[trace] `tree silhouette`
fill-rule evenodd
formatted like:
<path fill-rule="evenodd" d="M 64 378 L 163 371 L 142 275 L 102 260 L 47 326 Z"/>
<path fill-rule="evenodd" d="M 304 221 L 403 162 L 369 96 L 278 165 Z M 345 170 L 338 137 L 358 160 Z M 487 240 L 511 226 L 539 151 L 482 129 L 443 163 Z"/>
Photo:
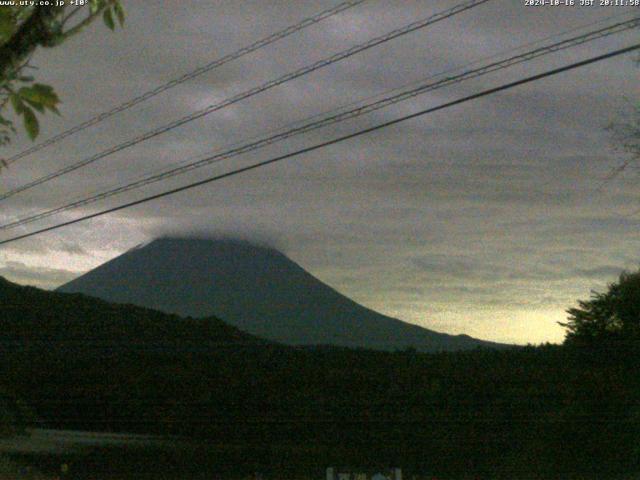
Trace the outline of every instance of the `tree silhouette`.
<path fill-rule="evenodd" d="M 640 269 L 636 272 L 623 272 L 620 276 L 618 281 L 609 285 L 606 293 L 593 292 L 590 300 L 578 302 L 579 308 L 571 308 L 567 310 L 569 317 L 566 323 L 559 323 L 567 329 L 565 341 L 569 343 L 590 344 L 606 341 L 612 341 L 635 344 L 640 340 Z"/>

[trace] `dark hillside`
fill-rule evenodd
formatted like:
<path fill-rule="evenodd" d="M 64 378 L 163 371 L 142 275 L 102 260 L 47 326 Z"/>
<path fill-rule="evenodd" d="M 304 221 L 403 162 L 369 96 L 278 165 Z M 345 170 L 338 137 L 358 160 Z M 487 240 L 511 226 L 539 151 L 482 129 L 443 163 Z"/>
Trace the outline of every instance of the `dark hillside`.
<path fill-rule="evenodd" d="M 84 296 L 48 292 L 6 283 L 1 284 L 0 327 L 4 334 L 0 368 L 2 382 L 30 403 L 49 427 L 184 434 L 204 439 L 209 451 L 197 457 L 218 466 L 229 465 L 233 474 L 255 471 L 318 474 L 329 464 L 379 466 L 400 465 L 407 471 L 432 475 L 442 479 L 483 478 L 590 478 L 623 479 L 640 471 L 637 441 L 640 436 L 640 356 L 637 349 L 577 349 L 555 346 L 426 354 L 410 351 L 392 353 L 365 349 L 290 347 L 259 341 L 215 320 L 188 320 L 132 306 L 118 306 Z"/>
<path fill-rule="evenodd" d="M 234 345 L 264 343 L 264 341 L 243 332 L 214 317 L 203 319 L 183 318 L 132 305 L 115 304 L 80 294 L 62 294 L 14 284 L 0 277 L 0 325 L 2 329 L 0 348 L 6 349 L 19 348 L 75 348 L 95 352 L 102 349 L 104 353 L 117 353 L 131 349 L 166 348 L 172 351 L 184 349 Z"/>

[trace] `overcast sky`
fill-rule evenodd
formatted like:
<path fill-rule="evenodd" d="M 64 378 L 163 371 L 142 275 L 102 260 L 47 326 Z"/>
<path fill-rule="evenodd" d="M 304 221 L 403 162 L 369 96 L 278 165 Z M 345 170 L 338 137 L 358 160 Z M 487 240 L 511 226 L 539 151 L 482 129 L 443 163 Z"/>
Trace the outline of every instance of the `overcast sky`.
<path fill-rule="evenodd" d="M 606 126 L 623 120 L 640 96 L 640 68 L 626 55 L 433 114 L 249 173 L 51 233 L 0 247 L 0 274 L 14 281 L 50 288 L 58 286 L 138 244 L 167 233 L 243 237 L 276 246 L 311 273 L 353 299 L 380 312 L 439 331 L 518 343 L 561 342 L 564 310 L 615 279 L 622 269 L 638 268 L 640 191 L 636 172 L 630 171 L 603 185 L 602 180 L 624 159 Z M 516 0 L 494 1 L 276 88 L 102 160 L 92 166 L 4 201 L 0 218 L 4 222 L 53 207 L 205 153 L 221 149 L 314 115 L 559 33 L 601 21 L 577 33 L 640 14 L 639 7 L 528 7 Z M 37 53 L 33 60 L 38 80 L 54 85 L 62 98 L 61 116 L 42 119 L 42 140 L 119 103 L 333 5 L 339 1 L 274 0 L 183 1 L 125 0 L 127 19 L 125 29 L 112 33 L 99 23 L 61 47 Z M 131 137 L 407 23 L 456 5 L 454 0 L 372 0 L 173 89 L 129 111 L 18 162 L 0 176 L 3 191 L 63 167 Z M 0 235 L 0 239 L 22 233 L 286 152 L 573 61 L 638 42 L 638 29 L 428 94 L 377 113 L 192 172 L 155 186 Z M 31 145 L 22 135 L 6 152 L 7 157 Z"/>

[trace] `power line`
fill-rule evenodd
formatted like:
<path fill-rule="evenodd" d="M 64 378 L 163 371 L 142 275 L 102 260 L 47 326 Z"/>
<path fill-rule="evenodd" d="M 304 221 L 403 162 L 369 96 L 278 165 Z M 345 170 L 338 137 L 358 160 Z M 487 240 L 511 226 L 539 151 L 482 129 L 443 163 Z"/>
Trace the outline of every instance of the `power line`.
<path fill-rule="evenodd" d="M 355 46 L 275 79 L 200 110 L 120 144 L 66 167 L 4 193 L 0 195 L 0 201 L 79 169 L 120 151 L 165 133 L 192 121 L 200 118 L 282 84 L 355 55 L 359 53 L 407 34 L 426 27 L 483 4 L 492 0 L 469 0 L 444 11 L 417 21 Z"/>
<path fill-rule="evenodd" d="M 78 132 L 82 131 L 138 104 L 148 100 L 176 86 L 186 82 L 223 65 L 285 38 L 297 32 L 365 2 L 366 0 L 354 0 L 340 3 L 336 6 L 318 13 L 284 29 L 255 42 L 234 52 L 195 69 L 125 102 L 107 111 L 101 113 L 81 123 L 6 159 L 5 164 L 9 165 L 20 159 L 58 142 Z"/>
<path fill-rule="evenodd" d="M 297 156 L 304 154 L 360 136 L 425 115 L 502 91 L 578 68 L 621 55 L 640 49 L 640 43 L 631 46 L 613 51 L 578 62 L 531 76 L 455 100 L 386 122 L 346 135 L 263 161 L 195 182 L 138 200 L 126 203 L 72 220 L 0 241 L 0 246 L 51 231 L 145 203 L 223 179 L 253 170 Z"/>
<path fill-rule="evenodd" d="M 0 229 L 8 229 L 23 225 L 75 208 L 82 206 L 153 183 L 214 163 L 249 152 L 294 136 L 324 127 L 328 125 L 363 115 L 427 92 L 499 70 L 555 52 L 630 29 L 640 26 L 640 19 L 635 19 L 619 23 L 547 46 L 536 49 L 451 77 L 430 84 L 422 85 L 418 87 L 345 112 L 280 133 L 206 158 L 201 160 L 183 165 L 101 193 L 34 215 L 0 226 Z"/>
<path fill-rule="evenodd" d="M 477 59 L 473 61 L 432 74 L 419 80 L 415 80 L 359 99 L 337 107 L 317 113 L 305 118 L 290 122 L 278 128 L 268 130 L 260 134 L 255 134 L 243 142 L 237 140 L 224 148 L 230 148 L 242 145 L 248 141 L 252 142 L 266 134 L 274 135 L 278 132 L 283 132 L 316 119 L 343 111 L 371 100 L 382 98 L 386 95 L 419 85 L 428 80 L 442 77 L 490 60 L 496 59 L 509 53 L 542 44 L 546 41 L 562 37 L 571 33 L 608 22 L 608 21 L 631 15 L 627 12 L 601 18 L 596 21 L 566 30 L 529 42 Z M 188 159 L 166 165 L 172 168 L 185 165 L 203 157 L 203 153 Z M 152 172 L 148 171 L 144 173 L 139 173 L 135 178 L 143 178 Z M 158 168 L 153 170 L 158 173 Z M 134 177 L 129 179 L 134 182 Z M 84 198 L 82 195 L 77 198 Z"/>
<path fill-rule="evenodd" d="M 640 26 L 640 17 L 612 25 L 522 53 L 514 56 L 431 83 L 425 83 L 406 91 L 339 113 L 284 131 L 232 149 L 149 176 L 129 183 L 34 215 L 28 216 L 0 226 L 1 231 L 32 223 L 59 213 L 83 206 L 191 171 L 195 169 L 250 152 L 286 139 L 340 122 L 367 114 L 431 91 L 475 78 L 550 54 L 592 41 L 623 32 Z"/>

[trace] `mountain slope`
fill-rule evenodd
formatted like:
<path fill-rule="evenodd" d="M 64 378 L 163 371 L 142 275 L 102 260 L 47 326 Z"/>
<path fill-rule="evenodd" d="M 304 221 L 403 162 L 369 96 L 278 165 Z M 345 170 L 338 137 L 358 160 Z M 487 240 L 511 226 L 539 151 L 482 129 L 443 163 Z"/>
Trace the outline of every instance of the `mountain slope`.
<path fill-rule="evenodd" d="M 59 292 L 78 292 L 119 303 L 129 303 L 185 316 L 200 317 L 214 315 L 250 334 L 288 344 L 311 345 L 324 344 L 389 350 L 412 347 L 425 351 L 455 350 L 497 345 L 473 339 L 465 335 L 454 336 L 438 333 L 385 316 L 359 305 L 320 281 L 278 251 L 240 241 L 163 238 L 127 252 L 59 288 Z"/>

